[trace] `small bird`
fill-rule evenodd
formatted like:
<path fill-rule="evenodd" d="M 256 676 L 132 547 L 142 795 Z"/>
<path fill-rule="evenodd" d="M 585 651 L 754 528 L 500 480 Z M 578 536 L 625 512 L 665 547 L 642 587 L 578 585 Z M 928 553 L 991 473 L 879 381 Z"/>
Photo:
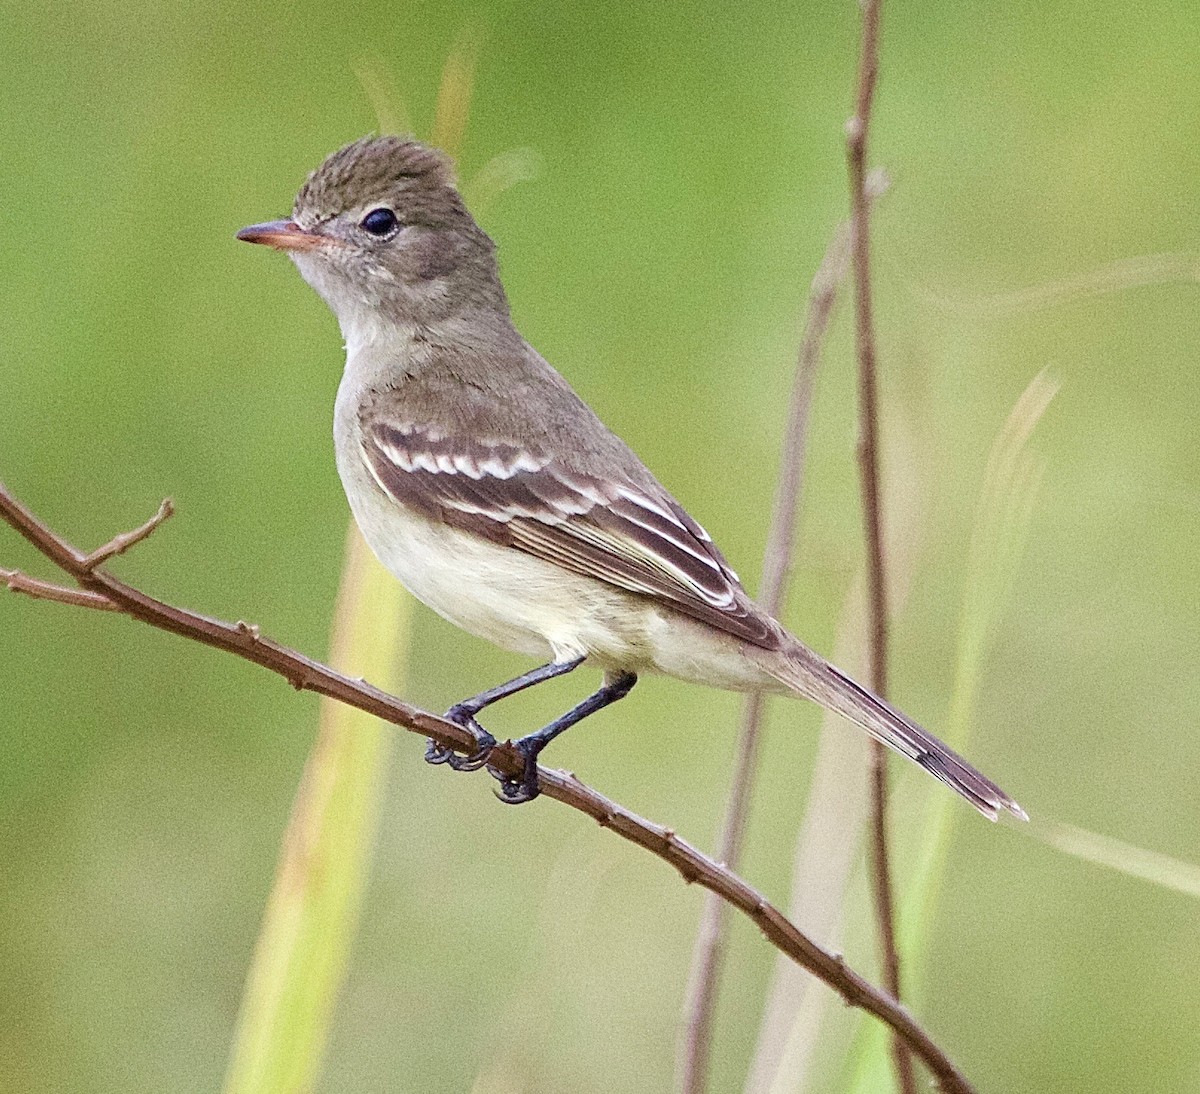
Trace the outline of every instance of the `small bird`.
<path fill-rule="evenodd" d="M 1024 819 L 1025 814 L 1011 797 L 924 729 L 808 648 L 753 602 L 706 531 L 516 330 L 499 274 L 494 243 L 473 219 L 455 185 L 451 163 L 443 154 L 409 138 L 363 138 L 333 153 L 307 177 L 289 218 L 243 228 L 236 238 L 285 251 L 335 314 L 345 341 L 346 362 L 333 413 L 336 463 L 354 518 L 375 555 L 417 598 L 452 623 L 499 646 L 546 660 L 542 666 L 453 706 L 445 717 L 472 732 L 477 748 L 465 757 L 430 742 L 426 759 L 466 771 L 485 765 L 496 740 L 476 720 L 487 705 L 590 662 L 604 669 L 602 687 L 562 716 L 514 743 L 524 758 L 520 777 L 497 776 L 501 800 L 515 805 L 538 796 L 537 756 L 552 739 L 589 715 L 629 694 L 641 673 L 655 672 L 718 688 L 803 696 L 835 711 L 946 783 L 993 821 L 1002 809 Z"/>

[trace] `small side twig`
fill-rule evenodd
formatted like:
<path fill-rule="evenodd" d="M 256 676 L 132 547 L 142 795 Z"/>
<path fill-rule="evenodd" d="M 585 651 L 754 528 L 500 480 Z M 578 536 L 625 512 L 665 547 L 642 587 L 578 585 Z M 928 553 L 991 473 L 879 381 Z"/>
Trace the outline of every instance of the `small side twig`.
<path fill-rule="evenodd" d="M 167 519 L 175 512 L 172 499 L 167 498 L 162 501 L 156 514 L 136 529 L 116 535 L 112 539 L 83 558 L 81 564 L 88 570 L 93 570 L 102 563 L 126 551 L 146 539 Z"/>
<path fill-rule="evenodd" d="M 846 274 L 849 254 L 849 225 L 843 224 L 836 229 L 811 284 L 805 330 L 798 355 L 782 449 L 779 477 L 764 556 L 760 604 L 770 614 L 778 617 L 783 603 L 794 547 L 797 514 L 802 487 L 810 410 L 820 355 L 840 285 Z M 677 1088 L 684 1094 L 701 1094 L 707 1087 L 715 1005 L 728 932 L 728 905 L 713 894 L 705 900 L 698 929 L 686 994 L 677 1063 Z M 764 698 L 761 693 L 750 693 L 744 700 L 734 772 L 716 855 L 718 860 L 736 871 L 741 857 L 750 802 L 758 766 Z"/>
<path fill-rule="evenodd" d="M 869 207 L 866 178 L 868 135 L 879 64 L 880 0 L 861 0 L 863 19 L 855 112 L 846 127 L 853 234 L 853 263 L 856 305 L 856 346 L 858 362 L 860 437 L 858 450 L 867 556 L 872 689 L 883 698 L 887 693 L 887 630 L 886 575 L 883 544 L 881 491 L 879 477 L 879 443 L 876 351 L 870 274 Z M 887 839 L 887 752 L 882 744 L 873 741 L 870 752 L 872 815 L 871 848 L 873 887 L 885 985 L 895 999 L 901 996 L 900 970 Z M 893 1057 L 902 1094 L 916 1094 L 916 1081 L 911 1057 L 902 1041 L 893 1039 Z"/>
<path fill-rule="evenodd" d="M 0 568 L 0 578 L 9 590 L 27 595 L 35 599 L 47 600 L 69 605 L 107 611 L 121 611 L 120 607 L 103 595 L 75 588 L 59 585 L 29 576 L 17 570 Z"/>
<path fill-rule="evenodd" d="M 645 820 L 562 771 L 538 769 L 544 796 L 565 803 L 668 863 L 686 879 L 716 893 L 746 915 L 775 947 L 836 990 L 849 1005 L 858 1007 L 885 1022 L 929 1067 L 947 1094 L 974 1094 L 972 1085 L 904 1007 L 846 965 L 841 956 L 826 951 L 806 936 L 761 894 L 741 878 L 668 829 Z M 326 695 L 462 752 L 470 752 L 474 740 L 466 730 L 361 681 L 354 680 L 247 627 L 221 621 L 165 603 L 99 569 L 88 569 L 85 555 L 53 531 L 0 484 L 0 516 L 87 591 L 106 597 L 125 613 L 151 625 L 234 654 L 281 675 L 298 688 Z M 523 765 L 516 751 L 504 744 L 494 751 L 490 763 L 504 774 L 518 775 Z"/>

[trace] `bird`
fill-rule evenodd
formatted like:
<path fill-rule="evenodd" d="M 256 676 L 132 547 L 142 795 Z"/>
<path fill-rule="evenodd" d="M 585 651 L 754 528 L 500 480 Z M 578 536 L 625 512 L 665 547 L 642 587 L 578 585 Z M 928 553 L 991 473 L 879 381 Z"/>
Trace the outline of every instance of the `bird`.
<path fill-rule="evenodd" d="M 425 759 L 463 771 L 485 766 L 497 742 L 477 718 L 491 703 L 590 663 L 604 671 L 600 688 L 548 725 L 511 742 L 522 758 L 518 776 L 494 770 L 500 799 L 515 806 L 538 797 L 537 757 L 552 740 L 581 720 L 628 695 L 642 674 L 660 674 L 711 687 L 804 697 L 834 711 L 952 788 L 987 818 L 1026 815 L 1014 799 L 921 726 L 801 642 L 753 601 L 708 533 L 514 327 L 493 244 L 466 206 L 447 155 L 410 137 L 364 136 L 329 155 L 303 182 L 288 218 L 243 227 L 236 238 L 285 252 L 337 317 L 347 356 L 334 407 L 334 452 L 339 475 L 357 525 L 378 559 L 415 597 L 451 623 L 501 647 L 540 659 L 540 666 L 452 706 L 445 717 L 472 732 L 475 748 L 464 755 L 429 741 Z"/>

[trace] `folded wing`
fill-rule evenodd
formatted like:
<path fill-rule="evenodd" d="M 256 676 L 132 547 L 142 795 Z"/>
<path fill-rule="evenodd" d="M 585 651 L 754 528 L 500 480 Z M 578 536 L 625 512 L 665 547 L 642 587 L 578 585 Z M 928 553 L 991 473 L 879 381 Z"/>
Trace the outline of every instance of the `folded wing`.
<path fill-rule="evenodd" d="M 763 648 L 778 649 L 781 641 L 777 627 L 755 607 L 705 531 L 664 491 L 650 491 L 631 482 L 603 479 L 568 468 L 541 451 L 447 435 L 435 430 L 376 421 L 363 424 L 363 457 L 380 487 L 398 503 L 425 516 L 626 590 L 668 602 L 675 610 Z"/>

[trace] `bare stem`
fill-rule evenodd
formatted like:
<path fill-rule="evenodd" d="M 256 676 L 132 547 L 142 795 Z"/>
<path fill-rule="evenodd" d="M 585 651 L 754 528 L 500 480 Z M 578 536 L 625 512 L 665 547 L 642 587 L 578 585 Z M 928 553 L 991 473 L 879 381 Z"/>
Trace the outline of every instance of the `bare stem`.
<path fill-rule="evenodd" d="M 797 514 L 802 487 L 809 417 L 820 354 L 840 284 L 845 276 L 849 254 L 849 226 L 843 223 L 835 232 L 811 284 L 805 332 L 799 350 L 783 443 L 779 477 L 765 552 L 760 603 L 769 614 L 778 616 L 782 608 L 793 555 Z M 693 955 L 681 1028 L 677 1068 L 677 1088 L 684 1094 L 701 1094 L 707 1087 L 714 1012 L 728 931 L 728 904 L 713 893 L 705 899 Z M 758 765 L 764 697 L 759 693 L 748 694 L 743 705 L 735 767 L 716 857 L 730 869 L 738 869 Z"/>
<path fill-rule="evenodd" d="M 96 549 L 83 559 L 82 564 L 89 570 L 94 569 L 104 562 L 126 551 L 146 539 L 167 519 L 175 513 L 172 499 L 167 498 L 162 501 L 156 514 L 143 524 L 134 530 L 116 535 L 107 543 Z"/>
<path fill-rule="evenodd" d="M 27 595 L 35 599 L 47 600 L 74 606 L 84 607 L 107 611 L 121 611 L 120 607 L 103 595 L 56 584 L 32 577 L 17 570 L 0 568 L 0 578 L 9 590 Z"/>
<path fill-rule="evenodd" d="M 744 913 L 776 948 L 834 989 L 849 1005 L 862 1009 L 884 1022 L 926 1063 L 948 1094 L 975 1094 L 971 1084 L 903 1006 L 846 965 L 842 957 L 818 946 L 743 879 L 664 827 L 645 820 L 580 782 L 573 774 L 549 769 L 538 769 L 544 795 L 576 809 L 673 866 L 687 882 L 693 882 L 714 893 Z M 253 625 L 225 622 L 165 603 L 99 569 L 89 569 L 86 555 L 53 531 L 0 484 L 0 516 L 80 586 L 113 602 L 121 611 L 148 624 L 236 655 L 285 677 L 295 688 L 323 694 L 464 753 L 473 749 L 473 738 L 466 730 L 314 660 L 261 634 Z M 513 748 L 503 744 L 494 751 L 490 763 L 503 774 L 518 776 L 523 763 Z"/>
<path fill-rule="evenodd" d="M 881 0 L 861 0 L 863 18 L 855 114 L 847 123 L 847 146 L 853 231 L 853 267 L 855 288 L 860 430 L 858 452 L 867 555 L 871 680 L 873 690 L 883 698 L 887 692 L 887 630 L 886 575 L 882 533 L 876 353 L 870 273 L 869 207 L 866 172 L 869 127 L 878 72 Z M 871 742 L 871 849 L 873 888 L 885 984 L 894 998 L 901 998 L 900 971 L 887 840 L 887 755 L 883 744 Z M 911 1057 L 900 1039 L 893 1039 L 893 1054 L 898 1079 L 903 1094 L 916 1094 L 916 1081 Z"/>

